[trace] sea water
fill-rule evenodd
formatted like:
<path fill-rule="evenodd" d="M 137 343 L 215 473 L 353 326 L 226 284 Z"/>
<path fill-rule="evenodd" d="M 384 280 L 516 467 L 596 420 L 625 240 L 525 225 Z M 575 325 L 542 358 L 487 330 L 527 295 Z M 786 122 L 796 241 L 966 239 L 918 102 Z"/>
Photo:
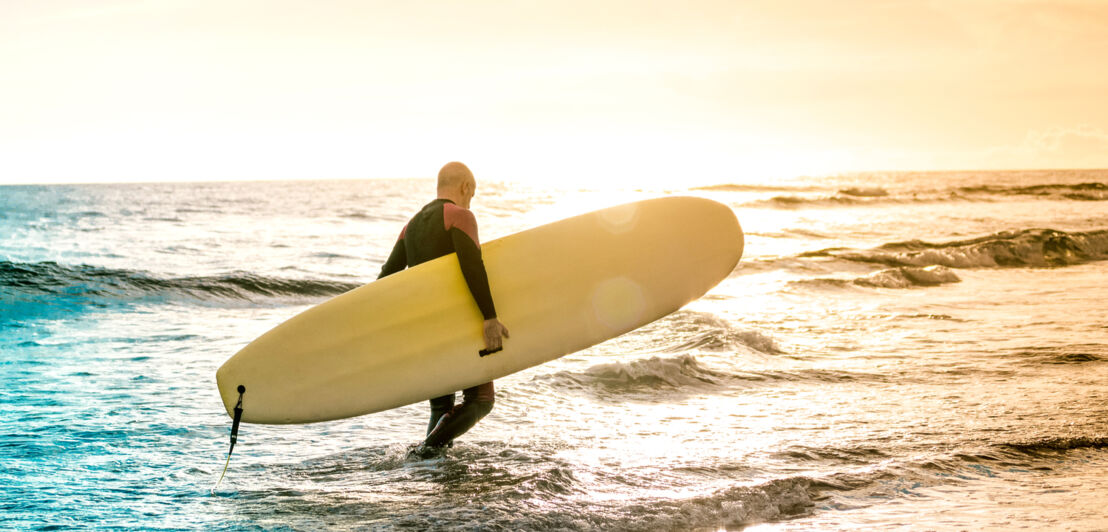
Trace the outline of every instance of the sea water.
<path fill-rule="evenodd" d="M 646 189 L 603 185 L 583 189 L 482 182 L 473 205 L 484 241 L 595 208 L 666 195 L 698 195 L 731 205 L 747 233 L 745 256 L 726 281 L 680 311 L 619 338 L 497 381 L 497 407 L 443 457 L 412 462 L 404 454 L 426 431 L 426 403 L 335 422 L 286 426 L 243 425 L 225 482 L 212 493 L 226 455 L 230 423 L 214 386 L 215 368 L 253 338 L 310 306 L 374 279 L 406 219 L 434 196 L 430 180 L 395 180 L 0 187 L 0 529 L 284 530 L 349 529 L 617 530 L 814 529 L 1108 529 L 1108 171 L 873 174 Z"/>

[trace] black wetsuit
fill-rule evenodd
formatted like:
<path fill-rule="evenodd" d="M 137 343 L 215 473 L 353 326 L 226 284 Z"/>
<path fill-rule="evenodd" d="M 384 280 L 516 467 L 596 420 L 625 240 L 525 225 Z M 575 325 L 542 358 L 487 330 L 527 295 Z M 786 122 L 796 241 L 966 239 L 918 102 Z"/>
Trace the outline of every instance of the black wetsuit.
<path fill-rule="evenodd" d="M 480 249 L 476 220 L 471 211 L 458 206 L 448 199 L 436 199 L 422 208 L 403 229 L 378 278 L 384 277 L 410 267 L 456 252 L 463 276 L 473 297 L 485 319 L 495 318 L 496 314 Z M 492 409 L 494 402 L 494 390 L 492 381 L 463 390 L 463 403 L 455 406 L 455 393 L 431 399 L 431 415 L 424 447 L 441 448 L 471 428 Z"/>

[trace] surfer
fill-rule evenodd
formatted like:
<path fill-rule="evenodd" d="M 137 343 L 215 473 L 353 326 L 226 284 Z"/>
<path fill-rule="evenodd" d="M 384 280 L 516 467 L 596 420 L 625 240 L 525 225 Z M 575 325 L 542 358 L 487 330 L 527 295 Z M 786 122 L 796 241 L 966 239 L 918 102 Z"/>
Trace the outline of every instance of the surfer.
<path fill-rule="evenodd" d="M 473 297 L 484 318 L 483 333 L 486 350 L 493 351 L 501 349 L 503 338 L 509 338 L 508 330 L 497 318 L 481 253 L 476 220 L 469 207 L 476 190 L 476 181 L 471 171 L 461 162 L 451 162 L 442 167 L 438 175 L 436 199 L 426 205 L 405 225 L 389 257 L 382 268 L 378 279 L 430 260 L 453 253 L 457 253 L 462 274 Z M 464 389 L 462 403 L 455 406 L 455 393 L 430 399 L 431 414 L 425 441 L 414 453 L 425 457 L 439 453 L 491 411 L 494 403 L 494 388 L 491 382 Z"/>

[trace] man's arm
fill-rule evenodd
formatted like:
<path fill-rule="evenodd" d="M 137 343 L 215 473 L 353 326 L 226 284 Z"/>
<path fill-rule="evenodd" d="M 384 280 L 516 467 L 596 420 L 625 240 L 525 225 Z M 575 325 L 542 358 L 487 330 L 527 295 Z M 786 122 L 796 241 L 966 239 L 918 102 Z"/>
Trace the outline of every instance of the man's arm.
<path fill-rule="evenodd" d="M 490 353 L 498 351 L 502 346 L 503 338 L 509 338 L 509 333 L 506 327 L 497 319 L 487 276 L 479 246 L 469 235 L 457 228 L 452 228 L 450 231 L 462 272 L 468 287 L 484 317 L 483 334 L 486 350 Z"/>
<path fill-rule="evenodd" d="M 484 342 L 488 351 L 495 352 L 501 348 L 503 339 L 509 337 L 508 329 L 496 318 L 496 311 L 493 303 L 486 270 L 483 262 L 477 230 L 476 220 L 471 211 L 447 203 L 444 207 L 444 221 L 453 243 L 464 278 L 473 297 L 484 317 L 483 330 Z"/>
<path fill-rule="evenodd" d="M 407 267 L 407 262 L 406 249 L 404 239 L 404 231 L 402 231 L 390 255 L 383 266 L 378 278 L 379 279 L 403 270 Z"/>
<path fill-rule="evenodd" d="M 468 234 L 457 227 L 451 227 L 450 233 L 459 262 L 463 276 L 472 295 L 485 320 L 490 320 L 496 318 L 496 313 L 492 297 L 486 270 L 483 261 L 481 251 L 477 243 Z"/>

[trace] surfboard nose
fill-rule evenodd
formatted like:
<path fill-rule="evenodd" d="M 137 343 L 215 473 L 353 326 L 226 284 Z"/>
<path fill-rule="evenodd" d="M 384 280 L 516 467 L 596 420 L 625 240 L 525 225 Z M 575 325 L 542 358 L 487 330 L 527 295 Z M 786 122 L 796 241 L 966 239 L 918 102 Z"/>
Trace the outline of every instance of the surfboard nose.
<path fill-rule="evenodd" d="M 225 377 L 227 373 L 225 370 L 226 363 L 216 371 L 217 388 L 226 411 L 229 417 L 234 418 L 233 408 L 237 402 L 238 393 L 236 392 L 238 386 L 245 385 L 237 383 L 229 383 Z"/>

